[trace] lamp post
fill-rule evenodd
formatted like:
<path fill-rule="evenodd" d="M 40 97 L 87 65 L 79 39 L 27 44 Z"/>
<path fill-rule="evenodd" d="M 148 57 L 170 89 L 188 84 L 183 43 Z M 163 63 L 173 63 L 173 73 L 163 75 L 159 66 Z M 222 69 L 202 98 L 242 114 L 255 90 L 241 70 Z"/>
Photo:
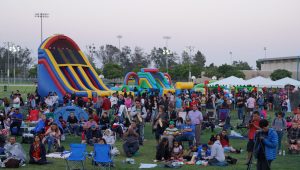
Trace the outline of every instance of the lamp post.
<path fill-rule="evenodd" d="M 10 72 L 9 67 L 9 56 L 10 48 L 12 44 L 13 43 L 8 42 L 4 43 L 7 45 L 7 82 L 9 85 L 10 81 L 10 73 L 9 70 Z"/>
<path fill-rule="evenodd" d="M 40 34 L 41 38 L 41 44 L 43 40 L 43 18 L 48 18 L 49 17 L 49 13 L 45 13 L 41 12 L 42 13 L 35 13 L 35 17 L 38 18 L 42 19 L 41 20 L 41 36 Z"/>
<path fill-rule="evenodd" d="M 230 56 L 231 64 L 233 64 L 233 55 L 232 51 L 229 52 Z"/>
<path fill-rule="evenodd" d="M 194 49 L 194 47 L 192 46 L 187 46 L 186 49 L 187 52 L 188 50 L 189 54 L 189 71 L 188 80 L 190 83 L 191 79 L 191 63 L 192 53 Z"/>
<path fill-rule="evenodd" d="M 9 47 L 9 52 L 10 50 L 13 54 L 14 66 L 13 71 L 14 77 L 14 85 L 16 81 L 15 80 L 16 80 L 15 75 L 16 77 L 16 64 L 15 60 L 16 56 L 16 54 L 18 59 L 18 54 L 20 50 L 20 46 L 17 46 L 13 45 Z"/>
<path fill-rule="evenodd" d="M 166 64 L 167 74 L 168 72 L 168 57 L 171 53 L 171 51 L 166 48 L 164 49 L 163 50 L 163 55 L 166 55 Z"/>
<path fill-rule="evenodd" d="M 267 56 L 267 48 L 265 46 L 264 49 L 265 59 Z"/>
<path fill-rule="evenodd" d="M 118 63 L 120 63 L 121 49 L 121 40 L 123 36 L 121 35 L 117 35 L 119 45 L 119 49 L 120 53 L 118 60 Z"/>

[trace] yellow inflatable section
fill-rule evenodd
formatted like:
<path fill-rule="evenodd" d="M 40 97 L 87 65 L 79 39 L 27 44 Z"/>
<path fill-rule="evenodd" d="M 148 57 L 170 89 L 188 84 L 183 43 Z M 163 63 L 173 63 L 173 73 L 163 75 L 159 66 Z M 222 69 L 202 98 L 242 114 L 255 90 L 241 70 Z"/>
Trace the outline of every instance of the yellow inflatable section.
<path fill-rule="evenodd" d="M 178 82 L 175 84 L 175 88 L 178 89 L 192 89 L 194 87 L 194 83 L 192 82 Z"/>

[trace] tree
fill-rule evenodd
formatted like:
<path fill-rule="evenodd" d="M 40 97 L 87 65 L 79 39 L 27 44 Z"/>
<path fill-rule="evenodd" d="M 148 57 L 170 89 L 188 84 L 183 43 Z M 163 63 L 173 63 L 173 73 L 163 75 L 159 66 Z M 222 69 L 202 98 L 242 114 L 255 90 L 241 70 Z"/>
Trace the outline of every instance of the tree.
<path fill-rule="evenodd" d="M 239 70 L 235 67 L 230 65 L 224 64 L 220 66 L 219 65 L 218 70 L 219 76 L 217 77 L 222 77 L 227 78 L 225 77 L 235 76 L 241 78 L 245 78 L 245 74 Z"/>
<path fill-rule="evenodd" d="M 120 55 L 120 50 L 116 47 L 112 45 L 106 45 L 104 46 L 100 46 L 100 47 L 99 51 L 95 51 L 97 52 L 95 53 L 97 58 L 101 60 L 103 64 L 104 65 L 108 63 L 116 63 L 120 60 L 118 58 Z"/>
<path fill-rule="evenodd" d="M 256 66 L 258 70 L 261 70 L 261 61 L 257 60 L 256 62 Z"/>
<path fill-rule="evenodd" d="M 28 70 L 28 77 L 31 78 L 36 78 L 37 76 L 37 64 L 36 64 Z"/>
<path fill-rule="evenodd" d="M 110 79 L 121 78 L 123 75 L 123 71 L 121 66 L 117 64 L 112 63 L 108 63 L 104 65 L 103 68 L 103 74 L 105 78 Z"/>
<path fill-rule="evenodd" d="M 135 47 L 134 52 L 131 56 L 131 59 L 133 68 L 140 67 L 138 68 L 143 67 L 147 67 L 150 63 L 150 59 L 146 57 L 148 56 L 143 52 L 143 49 L 139 47 Z"/>
<path fill-rule="evenodd" d="M 218 67 L 216 66 L 212 63 L 204 69 L 205 73 L 204 72 L 204 76 L 212 78 L 213 76 L 220 77 L 218 71 Z"/>
<path fill-rule="evenodd" d="M 206 61 L 206 57 L 199 51 L 198 50 L 193 59 L 193 63 L 201 68 L 203 68 L 205 65 Z"/>
<path fill-rule="evenodd" d="M 243 61 L 233 61 L 233 64 L 231 64 L 235 67 L 237 68 L 235 69 L 242 70 L 252 70 L 252 69 L 248 63 Z"/>
<path fill-rule="evenodd" d="M 168 65 L 169 67 L 173 65 L 177 64 L 176 61 L 178 58 L 177 54 L 174 52 L 169 52 L 171 53 L 167 55 L 162 52 L 167 49 L 165 48 L 158 48 L 154 47 L 151 51 L 149 58 L 153 61 L 154 61 L 155 67 L 162 69 L 166 68 L 167 58 L 168 56 Z"/>
<path fill-rule="evenodd" d="M 9 59 L 9 64 L 10 76 L 14 75 L 13 74 L 14 63 L 15 63 L 16 75 L 16 77 L 24 77 L 28 76 L 28 71 L 31 66 L 32 66 L 33 62 L 33 58 L 31 58 L 31 53 L 29 49 L 27 48 L 20 48 L 20 51 L 14 53 L 8 50 L 7 51 L 7 47 L 0 47 L 0 70 L 2 75 L 2 73 L 6 75 L 7 75 L 8 65 L 8 57 Z"/>
<path fill-rule="evenodd" d="M 181 63 L 183 64 L 187 64 L 192 63 L 191 57 L 189 56 L 188 52 L 184 51 L 183 51 L 181 55 L 182 56 L 182 60 Z"/>
<path fill-rule="evenodd" d="M 287 77 L 292 77 L 292 72 L 289 71 L 284 69 L 276 69 L 278 70 L 274 70 L 271 74 L 270 76 L 273 81 L 281 79 Z"/>

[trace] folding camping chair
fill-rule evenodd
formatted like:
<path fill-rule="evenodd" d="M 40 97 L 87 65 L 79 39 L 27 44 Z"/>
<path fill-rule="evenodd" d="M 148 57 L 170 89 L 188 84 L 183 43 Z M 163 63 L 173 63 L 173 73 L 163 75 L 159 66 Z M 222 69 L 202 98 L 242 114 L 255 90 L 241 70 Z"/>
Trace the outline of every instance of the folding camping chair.
<path fill-rule="evenodd" d="M 83 170 L 85 169 L 84 164 L 84 162 L 86 158 L 86 144 L 70 144 L 70 152 L 71 152 L 69 157 L 65 159 L 66 161 L 67 168 L 65 169 L 69 170 L 78 169 Z"/>
<path fill-rule="evenodd" d="M 106 169 L 111 169 L 112 163 L 113 163 L 112 158 L 110 151 L 111 146 L 107 144 L 94 144 L 94 148 L 93 161 L 94 168 L 95 170 L 98 166 L 101 170 L 102 167 Z"/>

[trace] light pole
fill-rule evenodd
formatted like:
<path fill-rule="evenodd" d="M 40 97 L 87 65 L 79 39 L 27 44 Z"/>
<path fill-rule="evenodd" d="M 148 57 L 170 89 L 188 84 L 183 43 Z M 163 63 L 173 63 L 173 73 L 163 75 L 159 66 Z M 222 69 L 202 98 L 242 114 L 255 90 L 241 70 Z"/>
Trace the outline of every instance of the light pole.
<path fill-rule="evenodd" d="M 265 46 L 264 49 L 265 59 L 267 56 L 267 48 Z"/>
<path fill-rule="evenodd" d="M 166 55 L 166 64 L 167 74 L 168 72 L 168 57 L 171 53 L 171 51 L 166 48 L 164 48 L 163 51 L 163 55 Z"/>
<path fill-rule="evenodd" d="M 118 60 L 118 63 L 120 63 L 121 49 L 121 40 L 123 36 L 121 35 L 117 35 L 119 45 L 119 49 L 120 53 Z"/>
<path fill-rule="evenodd" d="M 168 40 L 172 38 L 169 36 L 163 36 L 163 40 L 164 38 L 166 42 L 165 47 L 168 48 Z"/>
<path fill-rule="evenodd" d="M 229 52 L 230 56 L 231 64 L 233 64 L 233 55 L 232 51 Z"/>
<path fill-rule="evenodd" d="M 194 47 L 192 46 L 187 46 L 186 49 L 188 50 L 189 54 L 189 73 L 188 80 L 190 83 L 191 79 L 191 65 L 192 53 L 194 49 Z"/>
<path fill-rule="evenodd" d="M 90 57 L 93 58 L 93 52 L 94 54 L 96 52 L 96 48 L 94 44 L 94 42 L 92 45 L 88 45 L 87 48 L 90 54 Z"/>
<path fill-rule="evenodd" d="M 9 52 L 12 50 L 10 50 L 12 45 L 14 45 L 12 43 L 8 42 L 4 43 L 7 45 L 7 64 L 8 62 L 7 67 L 7 81 L 9 85 L 10 81 L 10 73 L 9 64 L 10 66 L 9 61 Z"/>
<path fill-rule="evenodd" d="M 49 13 L 45 13 L 41 12 L 42 13 L 35 13 L 35 17 L 38 18 L 42 19 L 41 20 L 41 44 L 43 40 L 43 18 L 48 18 L 49 17 Z"/>

